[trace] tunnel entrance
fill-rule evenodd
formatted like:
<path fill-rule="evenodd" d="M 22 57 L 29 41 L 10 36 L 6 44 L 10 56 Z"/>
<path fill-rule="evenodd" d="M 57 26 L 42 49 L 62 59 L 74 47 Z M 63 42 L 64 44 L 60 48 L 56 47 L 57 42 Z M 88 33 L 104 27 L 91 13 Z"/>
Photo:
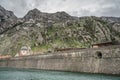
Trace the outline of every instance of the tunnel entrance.
<path fill-rule="evenodd" d="M 97 58 L 101 59 L 102 57 L 102 52 L 98 51 L 96 53 L 96 58 Z"/>

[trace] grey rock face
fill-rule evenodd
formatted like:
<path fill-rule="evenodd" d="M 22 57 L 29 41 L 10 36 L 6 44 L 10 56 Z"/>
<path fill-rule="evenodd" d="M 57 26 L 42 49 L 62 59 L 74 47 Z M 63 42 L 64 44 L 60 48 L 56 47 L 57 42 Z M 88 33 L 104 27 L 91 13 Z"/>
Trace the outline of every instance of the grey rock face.
<path fill-rule="evenodd" d="M 0 7 L 0 34 L 9 29 L 13 23 L 14 24 L 16 22 L 17 18 L 12 11 L 5 10 L 1 5 Z"/>

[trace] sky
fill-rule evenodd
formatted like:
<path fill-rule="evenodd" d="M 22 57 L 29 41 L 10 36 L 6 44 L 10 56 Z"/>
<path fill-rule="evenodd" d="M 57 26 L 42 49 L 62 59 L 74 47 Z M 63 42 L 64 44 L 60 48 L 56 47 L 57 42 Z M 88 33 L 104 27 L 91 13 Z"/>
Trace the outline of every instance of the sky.
<path fill-rule="evenodd" d="M 36 8 L 40 10 L 41 12 L 54 13 L 58 11 L 64 11 L 73 16 L 80 16 L 78 17 L 85 16 L 109 16 L 120 17 L 120 0 L 0 0 L 0 5 L 6 9 L 9 10 L 13 11 L 14 13 L 17 17 L 21 17 L 25 16 L 25 15 L 28 11 L 33 9 Z"/>

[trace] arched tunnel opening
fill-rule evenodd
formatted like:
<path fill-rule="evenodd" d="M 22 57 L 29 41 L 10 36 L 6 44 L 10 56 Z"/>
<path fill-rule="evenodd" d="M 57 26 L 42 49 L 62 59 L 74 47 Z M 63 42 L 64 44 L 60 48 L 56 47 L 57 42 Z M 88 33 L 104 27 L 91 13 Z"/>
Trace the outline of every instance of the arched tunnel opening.
<path fill-rule="evenodd" d="M 100 59 L 103 57 L 102 52 L 98 51 L 96 53 L 96 57 Z"/>

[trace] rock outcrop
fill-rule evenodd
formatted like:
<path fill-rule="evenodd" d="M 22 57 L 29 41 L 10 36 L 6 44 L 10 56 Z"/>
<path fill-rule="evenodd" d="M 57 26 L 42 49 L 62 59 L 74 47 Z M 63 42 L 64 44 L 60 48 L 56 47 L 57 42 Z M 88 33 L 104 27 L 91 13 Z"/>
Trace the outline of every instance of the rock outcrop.
<path fill-rule="evenodd" d="M 10 28 L 11 28 L 14 23 L 16 22 L 17 18 L 12 11 L 5 10 L 1 5 L 0 7 L 0 34 L 4 33 L 6 31 Z"/>

